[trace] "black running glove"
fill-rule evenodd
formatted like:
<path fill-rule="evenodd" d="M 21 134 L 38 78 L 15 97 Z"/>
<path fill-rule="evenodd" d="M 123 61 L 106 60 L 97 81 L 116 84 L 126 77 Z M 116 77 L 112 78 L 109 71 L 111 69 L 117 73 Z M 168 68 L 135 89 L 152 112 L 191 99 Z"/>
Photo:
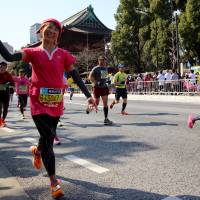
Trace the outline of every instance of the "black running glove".
<path fill-rule="evenodd" d="M 69 75 L 71 75 L 74 81 L 79 87 L 86 97 L 89 98 L 91 97 L 91 95 L 87 88 L 80 77 L 75 69 L 71 71 L 70 70 Z"/>
<path fill-rule="evenodd" d="M 20 52 L 12 54 L 9 52 L 1 41 L 0 39 L 0 53 L 5 60 L 9 62 L 16 61 L 20 61 L 22 58 L 22 53 Z"/>

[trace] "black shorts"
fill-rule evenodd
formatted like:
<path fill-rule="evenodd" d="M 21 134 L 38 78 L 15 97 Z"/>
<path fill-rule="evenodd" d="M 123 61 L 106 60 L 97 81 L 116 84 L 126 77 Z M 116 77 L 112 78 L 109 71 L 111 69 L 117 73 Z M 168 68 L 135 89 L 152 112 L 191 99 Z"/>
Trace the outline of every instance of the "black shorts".
<path fill-rule="evenodd" d="M 14 88 L 9 88 L 9 90 L 10 94 L 14 94 Z"/>
<path fill-rule="evenodd" d="M 19 103 L 21 108 L 22 107 L 26 107 L 27 106 L 27 102 L 28 96 L 27 94 L 19 94 L 18 97 Z"/>
<path fill-rule="evenodd" d="M 9 103 L 9 97 L 10 99 L 9 90 L 8 89 L 4 91 L 0 91 L 0 102 L 5 104 Z"/>
<path fill-rule="evenodd" d="M 116 88 L 115 99 L 118 100 L 120 99 L 121 96 L 123 99 L 127 99 L 127 89 L 125 88 Z"/>

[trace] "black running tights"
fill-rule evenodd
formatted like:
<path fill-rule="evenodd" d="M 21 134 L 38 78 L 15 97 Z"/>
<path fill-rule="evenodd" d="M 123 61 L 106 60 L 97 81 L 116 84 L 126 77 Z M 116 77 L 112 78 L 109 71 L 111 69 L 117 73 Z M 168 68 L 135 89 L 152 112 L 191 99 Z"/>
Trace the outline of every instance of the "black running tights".
<path fill-rule="evenodd" d="M 9 94 L 9 92 L 7 91 L 0 91 L 0 118 L 3 118 L 4 121 L 6 117 L 8 112 L 9 102 L 9 97 L 10 99 Z M 3 116 L 2 114 L 3 112 Z"/>
<path fill-rule="evenodd" d="M 38 114 L 40 115 L 36 115 L 32 116 L 34 122 L 37 128 L 40 135 L 39 141 L 38 144 L 38 150 L 40 151 L 43 163 L 49 176 L 51 176 L 55 175 L 55 157 L 53 149 L 53 141 L 56 134 L 56 129 L 59 119 L 59 117 L 53 117 L 47 114 Z"/>

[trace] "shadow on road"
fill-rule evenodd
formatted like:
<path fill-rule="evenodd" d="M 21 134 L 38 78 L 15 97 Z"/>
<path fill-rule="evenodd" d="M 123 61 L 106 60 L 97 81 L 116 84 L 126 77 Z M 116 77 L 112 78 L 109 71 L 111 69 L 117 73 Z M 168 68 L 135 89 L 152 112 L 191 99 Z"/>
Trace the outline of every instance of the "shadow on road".
<path fill-rule="evenodd" d="M 174 113 L 132 113 L 134 114 L 129 113 L 128 115 L 144 116 L 147 116 L 145 115 L 150 116 L 177 116 L 180 114 Z"/>
<path fill-rule="evenodd" d="M 171 123 L 161 122 L 142 122 L 140 123 L 119 123 L 122 125 L 126 125 L 141 126 L 178 126 L 178 124 Z"/>

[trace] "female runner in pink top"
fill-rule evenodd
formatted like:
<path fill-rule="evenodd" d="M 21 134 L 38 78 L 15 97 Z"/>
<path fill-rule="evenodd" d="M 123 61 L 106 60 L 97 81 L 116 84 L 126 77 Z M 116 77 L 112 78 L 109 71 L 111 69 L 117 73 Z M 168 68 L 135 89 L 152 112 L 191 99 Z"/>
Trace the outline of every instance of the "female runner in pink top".
<path fill-rule="evenodd" d="M 25 78 L 25 71 L 22 69 L 20 69 L 19 72 L 19 76 L 13 76 L 13 79 L 15 82 L 16 89 L 16 93 L 18 97 L 18 101 L 20 110 L 22 117 L 23 120 L 25 118 L 24 111 L 27 104 L 27 102 L 29 91 L 29 80 L 26 76 Z"/>
<path fill-rule="evenodd" d="M 88 104 L 95 108 L 95 103 L 93 99 L 81 79 L 73 68 L 73 65 L 76 59 L 67 51 L 56 46 L 62 32 L 61 23 L 54 19 L 46 19 L 42 24 L 38 31 L 41 35 L 42 44 L 38 47 L 30 48 L 24 48 L 21 52 L 10 54 L 0 40 L 0 54 L 8 61 L 22 60 L 26 62 L 30 62 L 32 65 L 32 75 L 29 93 L 30 97 L 30 105 L 32 117 L 40 135 L 38 146 L 33 146 L 31 147 L 34 158 L 33 163 L 35 168 L 40 169 L 41 167 L 41 158 L 50 178 L 51 186 L 52 197 L 57 198 L 63 195 L 63 191 L 60 186 L 60 184 L 55 175 L 55 158 L 53 148 L 53 141 L 56 134 L 56 129 L 59 118 L 63 113 L 63 87 L 64 89 L 63 78 L 64 70 L 70 73 L 77 84 L 88 99 Z"/>

